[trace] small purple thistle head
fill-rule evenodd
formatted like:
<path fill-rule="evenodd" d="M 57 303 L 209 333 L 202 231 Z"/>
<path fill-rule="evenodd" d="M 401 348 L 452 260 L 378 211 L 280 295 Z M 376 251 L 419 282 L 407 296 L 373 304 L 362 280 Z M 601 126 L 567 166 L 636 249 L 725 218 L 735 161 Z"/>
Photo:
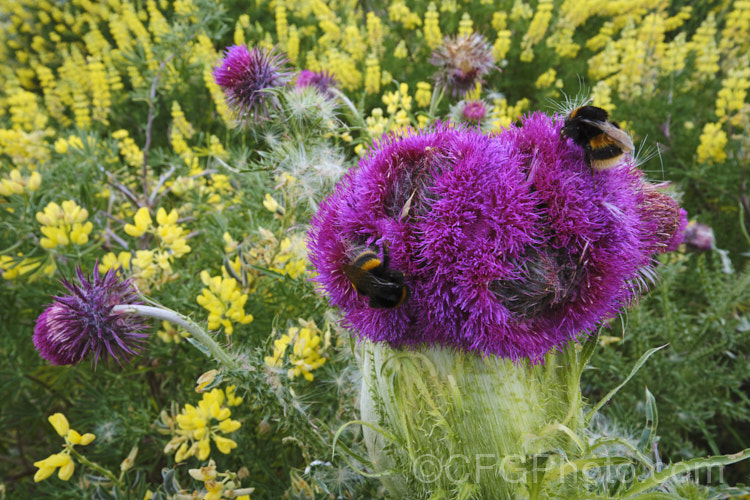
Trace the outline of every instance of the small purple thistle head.
<path fill-rule="evenodd" d="M 646 183 L 643 192 L 644 196 L 641 207 L 647 217 L 653 236 L 653 245 L 650 250 L 654 253 L 664 253 L 674 251 L 682 243 L 687 225 L 687 212 L 679 206 L 673 198 L 659 189 L 664 185 L 654 185 Z"/>
<path fill-rule="evenodd" d="M 684 237 L 684 241 L 688 248 L 700 252 L 709 251 L 715 247 L 715 238 L 712 228 L 704 224 L 692 221 L 686 226 Z"/>
<path fill-rule="evenodd" d="M 462 100 L 453 105 L 451 104 L 448 116 L 451 121 L 455 123 L 465 123 L 471 125 L 478 125 L 483 130 L 490 127 L 490 114 L 491 106 L 486 102 L 482 100 L 474 100 L 470 101 Z"/>
<path fill-rule="evenodd" d="M 664 251 L 680 228 L 680 208 L 673 199 L 654 190 L 630 157 L 612 169 L 594 172 L 585 162 L 582 149 L 558 138 L 564 120 L 536 112 L 497 136 L 486 136 L 475 128 L 438 124 L 429 129 L 383 138 L 341 181 L 313 218 L 309 238 L 310 259 L 319 273 L 316 279 L 334 304 L 344 312 L 345 323 L 363 338 L 386 342 L 395 348 L 437 345 L 512 359 L 541 360 L 548 351 L 596 331 L 597 326 L 636 299 L 654 254 Z M 410 294 L 403 304 L 391 309 L 371 308 L 367 297 L 357 293 L 344 271 L 357 254 L 368 248 L 388 256 L 390 269 L 401 274 Z"/>
<path fill-rule="evenodd" d="M 323 71 L 314 72 L 309 70 L 302 70 L 298 75 L 295 84 L 297 88 L 308 87 L 314 87 L 323 95 L 329 98 L 334 98 L 333 93 L 328 90 L 332 87 L 336 87 L 338 83 L 333 74 L 325 70 Z"/>
<path fill-rule="evenodd" d="M 268 90 L 283 86 L 291 79 L 292 73 L 285 67 L 286 57 L 272 49 L 255 47 L 250 50 L 244 45 L 234 45 L 225 49 L 223 61 L 213 70 L 213 75 L 216 82 L 224 91 L 229 106 L 240 123 L 247 124 L 251 119 L 257 122 L 267 118 L 269 109 L 278 107 L 278 99 Z"/>
<path fill-rule="evenodd" d="M 129 280 L 120 281 L 117 269 L 110 269 L 103 277 L 94 271 L 92 280 L 88 280 L 81 270 L 76 268 L 77 283 L 71 283 L 63 278 L 62 282 L 70 294 L 54 297 L 54 301 L 37 319 L 32 340 L 40 356 L 54 365 L 64 365 L 79 364 L 90 352 L 95 366 L 101 358 L 113 358 L 117 363 L 139 352 L 147 334 L 141 332 L 148 326 L 136 315 L 113 312 L 114 306 L 140 304 L 136 290 Z"/>
<path fill-rule="evenodd" d="M 487 105 L 482 101 L 470 101 L 465 103 L 462 113 L 463 118 L 467 121 L 478 123 L 488 114 Z"/>
<path fill-rule="evenodd" d="M 482 77 L 495 67 L 491 46 L 481 34 L 473 33 L 469 36 L 445 37 L 442 45 L 437 47 L 428 61 L 438 68 L 433 78 L 437 84 L 450 91 L 453 97 L 463 97 L 466 93 L 475 88 L 477 82 L 483 83 Z"/>

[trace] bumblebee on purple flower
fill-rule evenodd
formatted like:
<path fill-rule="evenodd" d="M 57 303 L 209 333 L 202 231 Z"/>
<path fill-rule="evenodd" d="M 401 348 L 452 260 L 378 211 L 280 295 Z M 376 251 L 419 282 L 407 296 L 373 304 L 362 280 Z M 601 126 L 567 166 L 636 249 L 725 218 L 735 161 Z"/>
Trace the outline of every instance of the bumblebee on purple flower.
<path fill-rule="evenodd" d="M 345 316 L 345 320 L 359 335 L 374 341 L 384 341 L 396 348 L 435 344 L 513 359 L 541 360 L 545 353 L 590 332 L 636 298 L 650 274 L 654 254 L 669 250 L 681 242 L 685 216 L 675 201 L 645 180 L 631 158 L 625 158 L 618 166 L 593 174 L 577 144 L 559 139 L 563 121 L 538 113 L 524 117 L 522 127 L 512 127 L 494 138 L 469 129 L 438 124 L 431 129 L 382 139 L 341 182 L 314 217 L 310 234 L 310 257 L 319 274 L 318 281 Z M 392 269 L 401 273 L 410 298 L 394 308 L 375 308 L 352 288 L 347 268 L 365 249 L 387 247 Z"/>

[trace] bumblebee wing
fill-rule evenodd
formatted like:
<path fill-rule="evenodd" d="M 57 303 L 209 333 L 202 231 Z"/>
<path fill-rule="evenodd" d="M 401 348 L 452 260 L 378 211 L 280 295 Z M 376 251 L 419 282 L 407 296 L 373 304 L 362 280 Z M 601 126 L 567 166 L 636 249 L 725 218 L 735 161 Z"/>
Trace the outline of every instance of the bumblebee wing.
<path fill-rule="evenodd" d="M 353 265 L 344 265 L 343 268 L 345 274 L 357 292 L 370 298 L 370 306 L 377 308 L 391 308 L 396 307 L 402 303 L 408 296 L 408 291 L 404 284 L 384 278 L 378 276 Z"/>
<path fill-rule="evenodd" d="M 368 289 L 366 295 L 370 297 L 369 305 L 374 308 L 393 308 L 402 304 L 408 297 L 408 289 L 403 282 L 399 283 L 370 274 L 367 280 L 367 285 Z"/>
<path fill-rule="evenodd" d="M 603 142 L 602 146 L 613 143 L 619 147 L 624 152 L 629 152 L 634 150 L 634 145 L 630 136 L 624 131 L 610 122 L 592 120 L 581 118 L 581 121 L 598 128 L 602 131 L 606 138 L 596 138 L 591 141 L 598 139 Z"/>

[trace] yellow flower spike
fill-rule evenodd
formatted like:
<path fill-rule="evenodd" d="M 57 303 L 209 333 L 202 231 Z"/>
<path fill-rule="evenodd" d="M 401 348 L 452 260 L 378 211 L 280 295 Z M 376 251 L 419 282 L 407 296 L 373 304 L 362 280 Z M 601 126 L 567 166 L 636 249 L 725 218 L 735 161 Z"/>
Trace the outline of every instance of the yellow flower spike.
<path fill-rule="evenodd" d="M 56 152 L 60 154 L 64 154 L 67 153 L 68 149 L 68 142 L 63 138 L 59 138 L 54 144 L 54 148 Z"/>
<path fill-rule="evenodd" d="M 140 237 L 147 231 L 152 224 L 152 220 L 147 207 L 141 207 L 136 213 L 134 219 L 135 224 L 126 224 L 124 229 L 127 234 L 133 237 Z"/>
<path fill-rule="evenodd" d="M 212 436 L 217 448 L 221 453 L 226 454 L 230 454 L 231 450 L 237 447 L 237 443 L 232 439 L 226 438 L 219 436 Z"/>
<path fill-rule="evenodd" d="M 56 413 L 48 417 L 49 422 L 54 428 L 58 435 L 62 437 L 66 437 L 70 429 L 68 421 L 66 417 L 61 413 Z"/>

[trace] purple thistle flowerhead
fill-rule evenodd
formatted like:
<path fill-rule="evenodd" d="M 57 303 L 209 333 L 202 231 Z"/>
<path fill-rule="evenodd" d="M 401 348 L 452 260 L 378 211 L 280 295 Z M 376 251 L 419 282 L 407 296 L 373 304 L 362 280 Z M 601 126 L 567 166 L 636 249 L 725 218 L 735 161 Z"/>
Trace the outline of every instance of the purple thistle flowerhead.
<path fill-rule="evenodd" d="M 433 77 L 436 83 L 451 91 L 453 97 L 463 97 L 466 93 L 475 88 L 477 82 L 483 83 L 482 77 L 495 67 L 491 46 L 481 34 L 473 33 L 469 36 L 445 37 L 442 45 L 436 48 L 428 61 L 438 68 Z"/>
<path fill-rule="evenodd" d="M 101 277 L 95 270 L 91 281 L 87 278 L 80 268 L 76 268 L 77 283 L 71 283 L 63 278 L 62 283 L 70 293 L 66 295 L 53 297 L 55 301 L 37 318 L 32 341 L 40 355 L 54 365 L 79 364 L 90 352 L 95 366 L 101 358 L 113 358 L 117 363 L 139 352 L 147 334 L 141 332 L 148 327 L 138 316 L 113 312 L 114 306 L 140 304 L 136 290 L 129 280 L 120 281 L 117 269 L 111 269 Z"/>
<path fill-rule="evenodd" d="M 488 112 L 488 108 L 487 104 L 482 101 L 470 101 L 465 103 L 462 111 L 462 115 L 465 120 L 478 123 L 487 116 Z"/>
<path fill-rule="evenodd" d="M 223 89 L 229 106 L 236 116 L 239 123 L 246 124 L 252 119 L 256 122 L 267 118 L 269 109 L 278 106 L 278 99 L 272 94 L 267 91 L 285 85 L 291 79 L 292 73 L 285 67 L 286 57 L 272 49 L 256 47 L 250 50 L 244 45 L 234 45 L 225 49 L 225 56 L 220 65 L 215 68 L 213 74 L 216 83 Z"/>
<path fill-rule="evenodd" d="M 715 238 L 712 228 L 704 224 L 692 221 L 686 226 L 684 238 L 684 241 L 688 248 L 700 252 L 709 251 L 715 247 Z"/>
<path fill-rule="evenodd" d="M 473 100 L 471 101 L 461 100 L 455 104 L 450 106 L 448 116 L 450 120 L 455 123 L 465 123 L 474 126 L 478 125 L 483 130 L 490 127 L 491 110 L 491 106 L 483 100 Z"/>
<path fill-rule="evenodd" d="M 298 75 L 295 84 L 297 88 L 308 87 L 314 87 L 323 95 L 329 98 L 333 98 L 333 94 L 328 90 L 332 87 L 336 87 L 338 83 L 333 74 L 327 71 L 327 70 L 315 72 L 308 70 L 302 70 Z"/>
<path fill-rule="evenodd" d="M 676 202 L 665 195 L 649 201 L 654 191 L 630 157 L 607 171 L 592 172 L 580 147 L 558 138 L 564 120 L 537 113 L 525 117 L 521 126 L 508 129 L 498 136 L 486 136 L 476 129 L 438 124 L 429 129 L 383 138 L 341 181 L 313 218 L 309 238 L 310 259 L 319 273 L 316 279 L 334 304 L 343 311 L 346 325 L 367 339 L 386 342 L 396 348 L 438 344 L 456 349 L 517 359 L 541 360 L 546 352 L 590 333 L 637 297 L 643 275 L 671 238 L 669 231 L 679 231 L 673 214 L 680 212 Z M 409 295 L 402 304 L 392 308 L 372 308 L 368 297 L 357 292 L 347 276 L 356 257 L 369 248 L 375 251 L 393 275 L 401 273 Z M 386 279 L 388 275 L 370 257 L 366 267 Z"/>
<path fill-rule="evenodd" d="M 642 209 L 646 212 L 654 236 L 653 245 L 651 249 L 652 253 L 664 253 L 676 250 L 684 238 L 687 225 L 687 212 L 679 206 L 673 198 L 660 190 L 661 185 L 644 184 L 644 199 L 642 203 Z"/>

